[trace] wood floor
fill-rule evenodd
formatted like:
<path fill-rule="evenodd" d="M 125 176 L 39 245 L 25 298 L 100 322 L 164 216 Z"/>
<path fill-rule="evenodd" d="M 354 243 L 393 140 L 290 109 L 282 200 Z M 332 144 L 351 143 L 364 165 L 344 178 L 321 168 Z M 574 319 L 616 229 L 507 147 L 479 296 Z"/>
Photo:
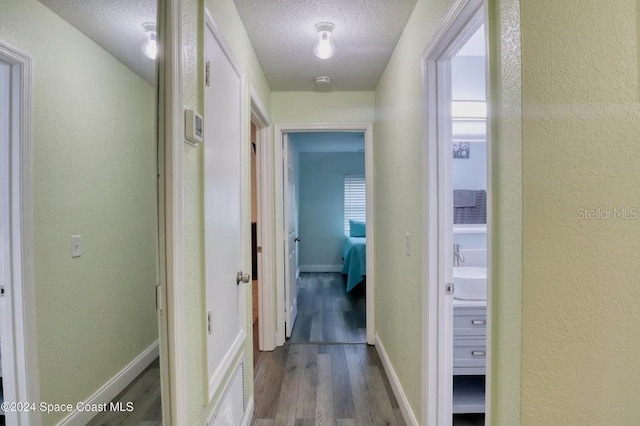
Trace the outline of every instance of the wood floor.
<path fill-rule="evenodd" d="M 115 425 L 150 426 L 162 426 L 161 390 L 160 379 L 159 359 L 157 359 L 146 369 L 126 388 L 112 401 L 117 402 L 133 402 L 134 411 L 128 412 L 117 411 L 100 413 L 89 422 L 88 425 L 97 426 Z"/>
<path fill-rule="evenodd" d="M 353 294 L 347 294 L 341 274 L 323 273 L 302 274 L 299 291 L 298 318 L 291 337 L 285 345 L 272 352 L 262 352 L 256 365 L 254 394 L 255 406 L 252 426 L 365 425 L 406 425 L 375 347 L 366 345 L 365 300 L 364 286 Z M 114 412 L 100 413 L 88 425 L 126 425 L 149 426 L 162 424 L 159 365 L 157 359 L 113 401 L 133 401 L 135 409 L 132 413 Z M 484 415 L 455 415 L 452 426 L 480 426 L 484 424 Z"/>
<path fill-rule="evenodd" d="M 453 426 L 484 426 L 484 414 L 455 414 L 453 417 Z"/>
<path fill-rule="evenodd" d="M 287 344 L 271 352 L 263 353 L 260 372 L 255 384 L 255 407 L 253 425 L 258 426 L 272 425 L 276 426 L 339 425 L 405 425 L 399 408 L 375 348 L 362 344 L 341 345 Z"/>
<path fill-rule="evenodd" d="M 298 314 L 289 342 L 294 343 L 366 343 L 366 283 L 360 284 L 350 292 L 346 293 L 346 281 L 341 273 L 301 273 L 298 288 Z"/>

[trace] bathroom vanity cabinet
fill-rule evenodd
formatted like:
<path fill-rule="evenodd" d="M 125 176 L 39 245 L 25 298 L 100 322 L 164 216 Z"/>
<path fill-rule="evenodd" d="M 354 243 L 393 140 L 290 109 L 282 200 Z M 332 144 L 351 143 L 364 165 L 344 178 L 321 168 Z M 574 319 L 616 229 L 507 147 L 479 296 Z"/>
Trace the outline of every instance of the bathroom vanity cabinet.
<path fill-rule="evenodd" d="M 486 306 L 458 305 L 454 304 L 453 345 L 453 414 L 470 413 L 485 413 L 485 385 L 486 363 Z"/>

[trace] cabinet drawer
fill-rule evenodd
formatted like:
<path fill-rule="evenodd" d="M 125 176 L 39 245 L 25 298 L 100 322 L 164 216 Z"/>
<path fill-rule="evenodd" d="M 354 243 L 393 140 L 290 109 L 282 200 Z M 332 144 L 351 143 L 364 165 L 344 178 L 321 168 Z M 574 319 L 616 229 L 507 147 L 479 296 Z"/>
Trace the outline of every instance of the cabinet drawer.
<path fill-rule="evenodd" d="M 453 350 L 453 368 L 465 368 L 469 367 L 482 368 L 486 367 L 486 340 L 482 339 L 454 339 Z"/>
<path fill-rule="evenodd" d="M 486 336 L 486 309 L 456 309 L 454 311 L 454 337 L 463 336 Z"/>

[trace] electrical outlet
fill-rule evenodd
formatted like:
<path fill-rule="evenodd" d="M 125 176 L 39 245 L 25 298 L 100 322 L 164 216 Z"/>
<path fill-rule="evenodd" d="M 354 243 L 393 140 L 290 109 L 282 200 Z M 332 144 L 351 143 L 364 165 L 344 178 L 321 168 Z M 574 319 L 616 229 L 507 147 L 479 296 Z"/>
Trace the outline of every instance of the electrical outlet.
<path fill-rule="evenodd" d="M 72 258 L 80 257 L 82 254 L 82 246 L 83 242 L 82 237 L 81 235 L 75 235 L 73 236 L 72 237 Z"/>

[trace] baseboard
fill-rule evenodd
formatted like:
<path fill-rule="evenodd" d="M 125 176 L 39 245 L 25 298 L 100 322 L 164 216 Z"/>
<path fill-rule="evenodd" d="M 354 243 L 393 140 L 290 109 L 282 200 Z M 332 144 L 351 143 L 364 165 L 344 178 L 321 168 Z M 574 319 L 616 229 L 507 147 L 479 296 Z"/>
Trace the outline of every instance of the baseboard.
<path fill-rule="evenodd" d="M 249 426 L 250 424 L 253 419 L 254 403 L 254 399 L 255 398 L 251 397 L 247 404 L 247 406 L 245 410 L 245 414 L 242 422 L 242 426 Z"/>
<path fill-rule="evenodd" d="M 375 347 L 380 357 L 386 373 L 406 423 L 410 426 L 418 426 L 419 424 L 414 413 L 411 408 L 406 395 L 401 385 L 398 377 L 394 370 L 392 365 L 384 348 L 384 346 L 377 332 L 375 335 Z"/>
<path fill-rule="evenodd" d="M 84 405 L 103 404 L 107 404 L 110 402 L 142 373 L 159 355 L 159 350 L 158 341 L 156 341 L 126 366 L 85 401 Z M 74 410 L 57 425 L 62 426 L 81 426 L 85 425 L 94 417 L 99 413 L 87 411 L 82 411 Z"/>
<path fill-rule="evenodd" d="M 344 265 L 341 264 L 337 265 L 301 265 L 299 268 L 301 272 L 341 272 Z"/>

